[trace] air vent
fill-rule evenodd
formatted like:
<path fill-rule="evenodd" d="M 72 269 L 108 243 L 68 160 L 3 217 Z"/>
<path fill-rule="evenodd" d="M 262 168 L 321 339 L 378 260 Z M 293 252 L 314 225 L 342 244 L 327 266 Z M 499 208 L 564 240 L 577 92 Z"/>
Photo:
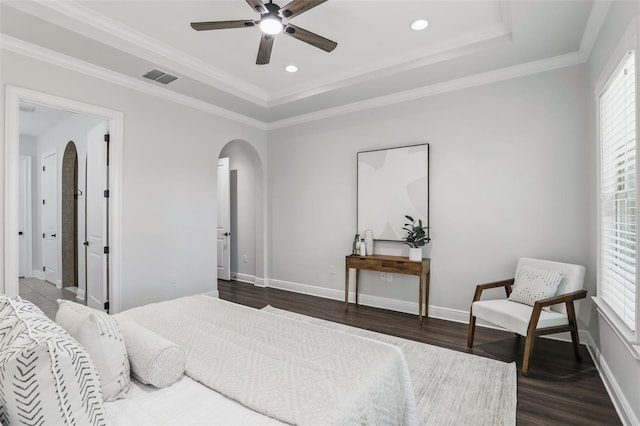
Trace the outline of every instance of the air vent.
<path fill-rule="evenodd" d="M 143 77 L 159 82 L 163 84 L 167 84 L 177 79 L 177 77 L 156 69 L 154 69 L 143 75 Z"/>

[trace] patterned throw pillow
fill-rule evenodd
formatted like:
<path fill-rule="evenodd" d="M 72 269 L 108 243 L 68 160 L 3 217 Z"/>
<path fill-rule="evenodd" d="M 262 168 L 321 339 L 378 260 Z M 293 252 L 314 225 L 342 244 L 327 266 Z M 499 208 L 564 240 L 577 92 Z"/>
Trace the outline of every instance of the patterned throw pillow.
<path fill-rule="evenodd" d="M 0 423 L 7 425 L 19 424 L 32 425 L 106 425 L 106 420 L 98 373 L 89 355 L 83 347 L 59 326 L 49 319 L 34 305 L 19 298 L 11 299 L 5 296 L 0 296 Z"/>
<path fill-rule="evenodd" d="M 536 301 L 555 296 L 563 277 L 561 272 L 549 271 L 533 267 L 528 265 L 523 265 L 519 270 L 513 285 L 509 300 L 533 306 Z M 549 310 L 549 307 L 545 307 L 544 310 Z"/>
<path fill-rule="evenodd" d="M 56 315 L 56 322 L 62 327 L 84 347 L 92 358 L 100 377 L 102 393 L 104 401 L 113 401 L 125 397 L 131 383 L 130 374 L 130 366 L 124 340 L 117 323 L 113 317 L 106 313 L 74 302 L 63 300 L 58 300 L 59 308 Z"/>

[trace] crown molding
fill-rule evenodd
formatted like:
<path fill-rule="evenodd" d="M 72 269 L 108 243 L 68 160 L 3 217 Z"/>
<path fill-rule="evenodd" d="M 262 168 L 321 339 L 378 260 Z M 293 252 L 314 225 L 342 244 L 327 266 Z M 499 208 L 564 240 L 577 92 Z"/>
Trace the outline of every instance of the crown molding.
<path fill-rule="evenodd" d="M 289 127 L 310 122 L 392 105 L 441 94 L 525 76 L 586 63 L 586 57 L 580 52 L 571 53 L 508 67 L 418 88 L 341 106 L 268 123 L 266 129 L 271 130 Z"/>
<path fill-rule="evenodd" d="M 250 84 L 238 78 L 215 67 L 210 64 L 132 28 L 122 24 L 106 16 L 75 2 L 67 1 L 33 0 L 37 4 L 68 19 L 64 25 L 68 27 L 70 18 L 73 25 L 72 29 L 91 38 L 123 51 L 131 53 L 132 49 L 128 46 L 135 45 L 139 50 L 135 53 L 161 66 L 165 66 L 173 72 L 189 77 L 263 107 L 267 107 L 267 92 L 258 86 Z M 37 16 L 55 24 L 56 20 L 54 16 L 38 14 Z M 13 6 L 30 14 L 34 11 L 21 7 L 21 2 L 15 2 Z M 152 53 L 156 57 L 150 58 L 147 52 Z"/>
<path fill-rule="evenodd" d="M 379 78 L 468 55 L 482 49 L 486 44 L 506 39 L 511 37 L 510 25 L 502 22 L 472 33 L 463 35 L 445 43 L 434 46 L 427 51 L 423 50 L 418 50 L 389 58 L 371 65 L 346 72 L 336 74 L 323 80 L 316 80 L 303 86 L 298 86 L 288 90 L 277 92 L 268 101 L 268 107 L 278 106 L 355 84 Z"/>
<path fill-rule="evenodd" d="M 137 91 L 164 99 L 246 125 L 262 130 L 266 130 L 266 123 L 212 104 L 159 87 L 155 86 L 151 83 L 144 82 L 87 62 L 6 35 L 0 33 L 0 48 L 15 53 L 77 72 Z"/>
<path fill-rule="evenodd" d="M 601 0 L 599 1 L 594 1 L 585 29 L 583 33 L 579 50 L 582 53 L 586 60 L 588 60 L 605 20 L 612 2 L 611 0 Z"/>

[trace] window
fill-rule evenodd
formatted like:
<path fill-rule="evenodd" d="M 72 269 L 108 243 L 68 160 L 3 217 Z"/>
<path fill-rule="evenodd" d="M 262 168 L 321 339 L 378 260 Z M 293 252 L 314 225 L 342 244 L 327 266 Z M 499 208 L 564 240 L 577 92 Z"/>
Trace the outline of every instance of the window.
<path fill-rule="evenodd" d="M 600 226 L 599 295 L 612 309 L 632 332 L 636 332 L 637 268 L 637 195 L 636 93 L 635 53 L 629 50 L 599 95 L 600 157 Z"/>

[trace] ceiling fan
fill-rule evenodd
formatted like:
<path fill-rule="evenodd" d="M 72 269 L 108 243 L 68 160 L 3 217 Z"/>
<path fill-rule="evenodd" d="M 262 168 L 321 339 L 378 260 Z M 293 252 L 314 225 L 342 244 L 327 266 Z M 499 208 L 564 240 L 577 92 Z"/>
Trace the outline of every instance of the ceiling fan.
<path fill-rule="evenodd" d="M 198 31 L 238 28 L 248 28 L 258 25 L 263 32 L 258 51 L 256 64 L 261 65 L 269 63 L 275 35 L 281 32 L 327 52 L 333 51 L 338 44 L 335 42 L 289 23 L 288 20 L 328 0 L 294 0 L 282 8 L 271 1 L 264 3 L 260 0 L 245 0 L 256 12 L 260 13 L 260 20 L 236 20 L 230 21 L 196 22 L 191 23 L 191 27 Z M 283 23 L 283 18 L 288 21 Z"/>

